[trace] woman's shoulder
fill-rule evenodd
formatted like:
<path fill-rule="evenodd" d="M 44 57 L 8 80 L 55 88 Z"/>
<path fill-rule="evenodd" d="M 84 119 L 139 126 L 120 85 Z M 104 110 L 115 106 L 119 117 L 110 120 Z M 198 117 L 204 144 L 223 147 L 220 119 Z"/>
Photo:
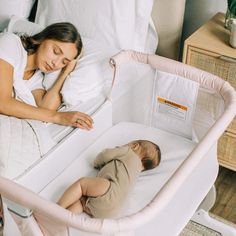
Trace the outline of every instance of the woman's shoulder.
<path fill-rule="evenodd" d="M 13 33 L 8 32 L 4 32 L 0 34 L 0 42 L 7 42 L 9 43 L 14 42 L 18 43 L 21 42 L 20 37 L 17 35 Z"/>
<path fill-rule="evenodd" d="M 13 33 L 7 32 L 5 32 L 0 34 L 0 46 L 1 50 L 12 50 L 10 49 L 15 50 L 22 50 L 23 48 L 23 44 L 22 46 L 21 40 L 19 36 Z"/>
<path fill-rule="evenodd" d="M 18 66 L 19 60 L 20 60 L 24 57 L 26 53 L 22 44 L 21 41 L 20 37 L 17 35 L 12 33 L 4 32 L 5 33 L 0 33 L 0 58 L 6 61 L 12 65 L 14 68 L 17 64 Z"/>

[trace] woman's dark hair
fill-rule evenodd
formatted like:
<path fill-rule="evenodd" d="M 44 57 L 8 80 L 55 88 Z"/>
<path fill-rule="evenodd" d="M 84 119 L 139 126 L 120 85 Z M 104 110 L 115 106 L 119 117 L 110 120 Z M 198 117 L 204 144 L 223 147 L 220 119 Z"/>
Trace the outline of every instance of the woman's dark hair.
<path fill-rule="evenodd" d="M 40 44 L 45 40 L 49 39 L 58 41 L 62 42 L 75 43 L 77 48 L 77 53 L 76 57 L 81 53 L 82 47 L 83 47 L 81 38 L 79 33 L 74 25 L 68 22 L 62 22 L 60 23 L 55 23 L 48 26 L 45 29 L 38 33 L 32 36 L 29 36 L 25 35 L 21 36 L 21 40 L 25 49 L 28 53 L 28 54 L 32 54 L 36 52 Z"/>

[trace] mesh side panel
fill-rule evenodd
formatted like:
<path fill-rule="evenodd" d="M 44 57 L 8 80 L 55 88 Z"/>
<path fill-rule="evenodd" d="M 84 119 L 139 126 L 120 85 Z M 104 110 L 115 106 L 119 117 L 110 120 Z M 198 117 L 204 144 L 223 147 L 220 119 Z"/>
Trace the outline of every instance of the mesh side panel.
<path fill-rule="evenodd" d="M 236 89 L 236 64 L 232 62 L 226 61 L 216 57 L 199 52 L 200 51 L 191 50 L 191 55 L 190 59 L 189 64 L 193 66 L 218 76 L 226 80 Z M 235 157 L 236 155 L 236 117 L 228 127 L 227 132 L 219 139 L 218 146 L 218 158 L 221 164 L 226 166 L 232 169 L 235 169 L 236 161 Z M 228 165 L 232 162 L 232 167 Z"/>

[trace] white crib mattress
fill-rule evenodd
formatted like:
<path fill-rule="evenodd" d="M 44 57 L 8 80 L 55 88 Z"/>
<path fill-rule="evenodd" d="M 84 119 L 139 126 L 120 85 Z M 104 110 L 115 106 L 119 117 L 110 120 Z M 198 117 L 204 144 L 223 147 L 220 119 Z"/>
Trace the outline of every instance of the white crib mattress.
<path fill-rule="evenodd" d="M 162 160 L 160 165 L 155 169 L 141 173 L 140 177 L 137 182 L 134 188 L 130 193 L 121 215 L 122 216 L 134 213 L 146 206 L 150 201 L 161 189 L 166 183 L 170 177 L 174 175 L 175 171 L 188 156 L 197 144 L 190 140 L 162 130 L 146 126 L 138 123 L 123 122 L 111 127 L 104 133 L 93 143 L 89 146 L 69 165 L 43 189 L 38 193 L 42 196 L 53 201 L 57 201 L 66 188 L 79 178 L 85 176 L 95 176 L 96 172 L 93 168 L 91 164 L 98 153 L 105 148 L 113 147 L 118 145 L 122 145 L 134 139 L 147 139 L 157 143 L 160 147 L 162 154 Z M 148 235 L 164 235 L 178 235 L 190 219 L 203 199 L 213 184 L 217 175 L 218 165 L 216 155 L 216 145 L 210 148 L 208 153 L 201 160 L 198 165 L 182 185 L 178 189 L 175 195 L 159 214 L 154 217 L 151 221 L 147 222 L 142 226 L 135 230 L 135 235 L 139 236 Z M 75 236 L 96 236 L 99 234 L 90 233 L 70 228 L 70 235 Z M 89 217 L 83 212 L 80 217 Z"/>
<path fill-rule="evenodd" d="M 135 123 L 122 122 L 112 127 L 106 132 L 94 143 L 89 147 L 76 159 L 58 176 L 41 191 L 40 195 L 57 202 L 59 197 L 67 187 L 80 177 L 85 176 L 95 176 L 97 171 L 93 169 L 91 164 L 98 153 L 105 148 L 110 148 L 119 145 L 125 144 L 132 140 L 139 139 L 147 139 L 157 143 L 160 147 L 162 154 L 162 160 L 160 165 L 155 169 L 141 173 L 140 177 L 137 182 L 134 189 L 131 192 L 121 215 L 125 215 L 133 213 L 143 208 L 150 201 L 166 182 L 178 167 L 188 155 L 196 145 L 194 142 L 185 138 L 154 128 Z"/>

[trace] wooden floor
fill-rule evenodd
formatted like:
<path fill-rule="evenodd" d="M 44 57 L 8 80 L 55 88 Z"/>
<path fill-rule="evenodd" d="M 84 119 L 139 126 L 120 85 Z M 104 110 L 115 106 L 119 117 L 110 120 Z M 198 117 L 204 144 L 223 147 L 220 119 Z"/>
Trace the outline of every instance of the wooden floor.
<path fill-rule="evenodd" d="M 217 193 L 216 202 L 212 209 L 211 208 L 210 212 L 236 224 L 236 172 L 230 170 L 222 167 L 220 167 L 219 173 L 217 179 L 215 183 L 215 185 Z"/>

